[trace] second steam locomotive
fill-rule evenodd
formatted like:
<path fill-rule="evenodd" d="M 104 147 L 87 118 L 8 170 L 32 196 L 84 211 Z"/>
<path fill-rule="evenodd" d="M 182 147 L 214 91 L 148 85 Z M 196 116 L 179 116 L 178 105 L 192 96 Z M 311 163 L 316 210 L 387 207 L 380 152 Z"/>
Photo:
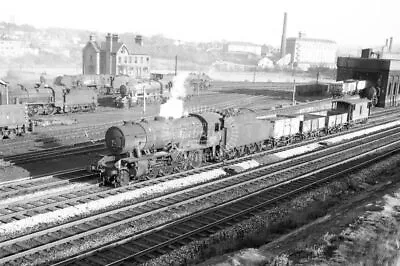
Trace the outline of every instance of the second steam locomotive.
<path fill-rule="evenodd" d="M 95 110 L 97 105 L 97 93 L 92 89 L 85 87 L 71 89 L 56 85 L 51 87 L 43 84 L 38 84 L 33 88 L 27 88 L 21 85 L 15 88 L 9 88 L 7 92 L 3 91 L 0 93 L 0 97 L 2 100 L 1 105 L 10 104 L 10 105 L 17 104 L 26 104 L 28 108 L 28 112 L 30 116 L 37 114 L 46 114 L 63 113 Z"/>

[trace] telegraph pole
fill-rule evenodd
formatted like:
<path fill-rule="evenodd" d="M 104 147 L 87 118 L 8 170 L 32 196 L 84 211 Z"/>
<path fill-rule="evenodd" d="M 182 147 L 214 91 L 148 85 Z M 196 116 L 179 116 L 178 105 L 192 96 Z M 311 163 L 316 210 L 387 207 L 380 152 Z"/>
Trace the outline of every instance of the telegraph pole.
<path fill-rule="evenodd" d="M 293 92 L 292 105 L 294 106 L 296 103 L 295 99 L 296 89 L 296 82 L 294 78 L 293 81 Z"/>
<path fill-rule="evenodd" d="M 9 102 L 9 91 L 8 84 L 5 84 L 6 94 L 6 103 L 8 106 Z"/>
<path fill-rule="evenodd" d="M 292 105 L 294 106 L 296 104 L 295 97 L 296 91 L 296 87 L 295 74 L 294 61 L 292 64 L 292 68 L 293 84 L 293 90 Z"/>
<path fill-rule="evenodd" d="M 178 61 L 178 57 L 176 54 L 175 59 L 175 77 L 177 74 L 177 67 Z"/>
<path fill-rule="evenodd" d="M 145 116 L 146 110 L 146 96 L 145 83 L 143 86 L 143 116 Z"/>

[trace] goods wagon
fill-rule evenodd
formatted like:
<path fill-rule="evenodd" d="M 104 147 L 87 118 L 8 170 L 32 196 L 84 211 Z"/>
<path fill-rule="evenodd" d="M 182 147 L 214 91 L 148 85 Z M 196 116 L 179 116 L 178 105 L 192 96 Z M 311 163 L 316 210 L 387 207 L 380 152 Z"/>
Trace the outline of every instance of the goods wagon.
<path fill-rule="evenodd" d="M 33 124 L 30 120 L 28 115 L 27 106 L 22 104 L 10 104 L 8 105 L 0 105 L 0 138 L 14 138 L 15 136 L 24 134 L 28 132 L 33 132 Z"/>
<path fill-rule="evenodd" d="M 106 144 L 110 154 L 102 158 L 97 164 L 92 166 L 92 170 L 99 173 L 102 184 L 125 185 L 131 180 L 142 180 L 181 171 L 186 169 L 199 167 L 203 162 L 220 161 L 241 156 L 281 145 L 286 145 L 310 137 L 333 133 L 347 128 L 354 123 L 366 120 L 369 114 L 364 108 L 368 110 L 371 106 L 370 102 L 364 99 L 348 100 L 333 100 L 332 109 L 324 112 L 289 115 L 281 115 L 269 117 L 260 117 L 254 112 L 210 112 L 198 114 L 190 114 L 189 116 L 171 120 L 159 118 L 151 121 L 128 122 L 121 126 L 108 129 L 105 136 Z"/>
<path fill-rule="evenodd" d="M 367 81 L 365 80 L 344 80 L 346 81 L 341 81 L 330 83 L 328 86 L 328 90 L 330 95 L 335 98 L 338 97 L 342 97 L 346 95 L 355 95 L 359 93 L 362 90 L 367 87 Z"/>
<path fill-rule="evenodd" d="M 308 113 L 310 114 L 304 114 L 303 118 L 300 122 L 300 127 L 299 131 L 301 132 L 303 139 L 307 139 L 305 138 L 320 136 L 322 131 L 323 133 L 326 127 L 325 123 L 326 117 L 327 116 L 325 116 L 314 114 Z"/>

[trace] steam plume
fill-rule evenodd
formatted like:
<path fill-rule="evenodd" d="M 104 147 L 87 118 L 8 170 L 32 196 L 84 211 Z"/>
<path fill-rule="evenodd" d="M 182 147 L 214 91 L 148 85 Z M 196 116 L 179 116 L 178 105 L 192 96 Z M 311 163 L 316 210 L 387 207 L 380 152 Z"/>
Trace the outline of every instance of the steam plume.
<path fill-rule="evenodd" d="M 182 72 L 175 76 L 173 80 L 173 85 L 171 89 L 170 98 L 168 101 L 160 106 L 160 116 L 167 118 L 179 118 L 184 115 L 184 99 L 186 96 L 185 82 L 189 74 Z"/>

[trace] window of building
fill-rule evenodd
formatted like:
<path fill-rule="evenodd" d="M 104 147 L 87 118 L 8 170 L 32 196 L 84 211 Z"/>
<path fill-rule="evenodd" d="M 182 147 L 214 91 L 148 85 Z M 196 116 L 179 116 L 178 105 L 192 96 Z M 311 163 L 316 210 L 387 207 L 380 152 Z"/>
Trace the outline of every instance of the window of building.
<path fill-rule="evenodd" d="M 143 61 L 143 57 L 141 57 L 141 64 L 143 64 L 144 60 Z"/>
<path fill-rule="evenodd" d="M 135 64 L 137 64 L 137 56 L 135 56 Z"/>
<path fill-rule="evenodd" d="M 218 132 L 220 128 L 219 127 L 219 123 L 215 123 L 215 132 Z"/>
<path fill-rule="evenodd" d="M 118 59 L 118 63 L 121 63 L 122 61 L 121 57 L 119 55 Z"/>
<path fill-rule="evenodd" d="M 126 55 L 124 58 L 124 63 L 127 64 L 128 60 Z"/>
<path fill-rule="evenodd" d="M 147 63 L 149 63 L 150 58 L 148 56 L 146 59 Z"/>
<path fill-rule="evenodd" d="M 90 55 L 89 60 L 92 64 L 93 61 L 93 55 Z"/>
<path fill-rule="evenodd" d="M 129 56 L 129 61 L 130 65 L 132 62 L 132 58 L 133 57 Z"/>

